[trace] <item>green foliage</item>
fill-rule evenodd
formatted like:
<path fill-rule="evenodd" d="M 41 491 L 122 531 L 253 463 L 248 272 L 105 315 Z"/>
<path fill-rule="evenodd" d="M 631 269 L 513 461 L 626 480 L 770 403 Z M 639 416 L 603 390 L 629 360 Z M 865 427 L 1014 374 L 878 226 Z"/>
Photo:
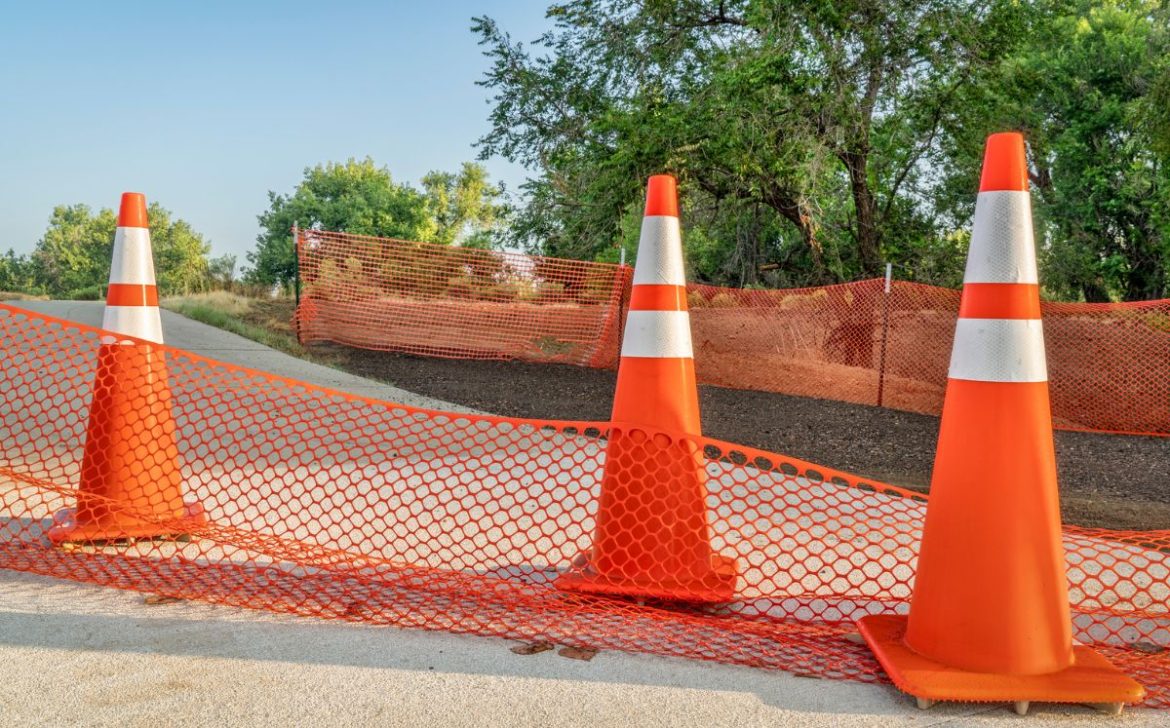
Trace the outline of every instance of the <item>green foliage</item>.
<path fill-rule="evenodd" d="M 34 273 L 31 260 L 28 256 L 17 254 L 10 248 L 5 255 L 0 258 L 0 292 L 38 293 L 34 281 Z"/>
<path fill-rule="evenodd" d="M 950 131 L 957 151 L 969 161 L 952 165 L 951 189 L 973 189 L 982 135 L 1001 128 L 1025 128 L 1029 139 L 1031 172 L 1046 290 L 1055 297 L 1093 301 L 1154 299 L 1167 296 L 1170 261 L 1170 177 L 1167 172 L 1170 155 L 1158 135 L 1167 110 L 1154 104 L 1152 93 L 1167 76 L 1170 41 L 1161 4 L 1150 0 L 1048 0 L 1036 3 L 1027 42 L 970 91 L 963 105 L 975 111 L 955 121 Z M 970 204 L 951 201 L 952 209 L 964 209 Z"/>
<path fill-rule="evenodd" d="M 304 178 L 290 196 L 269 192 L 270 208 L 258 217 L 263 232 L 257 237 L 257 248 L 246 255 L 251 265 L 244 278 L 252 283 L 288 285 L 295 279 L 296 267 L 291 232 L 293 226 L 426 242 L 461 243 L 470 247 L 487 247 L 491 230 L 504 211 L 498 200 L 502 191 L 489 184 L 485 170 L 479 164 L 465 164 L 458 175 L 432 171 L 423 180 L 423 191 L 395 183 L 388 170 L 367 159 L 359 161 L 351 159 L 344 163 L 329 163 L 306 169 Z"/>
<path fill-rule="evenodd" d="M 204 289 L 208 281 L 210 245 L 184 221 L 179 219 L 172 220 L 171 213 L 156 204 L 151 204 L 148 211 L 151 231 L 151 239 L 159 289 L 162 295 L 186 294 Z"/>
<path fill-rule="evenodd" d="M 70 300 L 91 301 L 99 301 L 104 299 L 106 286 L 96 284 L 66 292 L 58 297 Z"/>
<path fill-rule="evenodd" d="M 235 275 L 237 260 L 237 256 L 230 254 L 225 255 L 210 259 L 207 263 L 207 276 L 209 283 L 212 288 L 223 290 L 230 290 L 235 280 Z"/>
<path fill-rule="evenodd" d="M 430 241 L 445 244 L 460 243 L 465 247 L 490 248 L 492 228 L 505 213 L 505 208 L 500 202 L 503 192 L 501 188 L 490 184 L 486 170 L 482 165 L 465 162 L 458 174 L 433 171 L 424 176 L 421 181 L 429 212 L 438 228 Z"/>
<path fill-rule="evenodd" d="M 631 4 L 613 0 L 575 0 L 550 7 L 557 28 L 538 41 L 539 55 L 513 40 L 489 18 L 477 18 L 473 27 L 493 64 L 482 84 L 496 92 L 491 131 L 480 141 L 483 155 L 501 154 L 538 172 L 525 186 L 529 204 L 514 217 L 513 240 L 547 254 L 586 258 L 610 257 L 630 211 L 638 206 L 644 177 L 663 170 L 677 174 L 684 186 L 685 228 L 701 242 L 695 275 L 702 280 L 743 285 L 760 283 L 760 266 L 781 268 L 775 282 L 823 282 L 880 273 L 883 256 L 907 248 L 909 239 L 936 234 L 930 215 L 915 204 L 930 181 L 928 155 L 956 89 L 995 58 L 1001 46 L 984 42 L 998 29 L 998 16 L 961 0 L 859 0 L 772 2 L 761 0 L 692 0 Z"/>
<path fill-rule="evenodd" d="M 1157 0 L 925 0 L 908 4 L 899 0 L 687 0 L 629 3 L 613 0 L 568 0 L 548 8 L 556 27 L 529 47 L 515 41 L 490 18 L 475 18 L 473 28 L 493 65 L 480 83 L 494 92 L 490 131 L 479 141 L 484 157 L 499 154 L 535 172 L 523 188 L 527 202 L 512 218 L 509 235 L 514 243 L 545 254 L 612 261 L 622 244 L 631 249 L 631 217 L 637 219 L 645 176 L 668 171 L 680 177 L 688 257 L 696 280 L 733 285 L 804 285 L 879 275 L 886 259 L 904 276 L 950 286 L 960 281 L 983 141 L 990 132 L 1021 128 L 1030 139 L 1044 275 L 1049 293 L 1071 298 L 1153 298 L 1167 295 L 1168 160 L 1170 151 L 1170 10 Z"/>
<path fill-rule="evenodd" d="M 27 261 L 10 254 L 3 267 L 18 271 L 20 290 L 42 292 L 51 296 L 92 300 L 100 299 L 109 277 L 117 218 L 113 210 L 103 209 L 94 214 L 87 205 L 58 206 L 54 210 L 47 229 Z M 148 210 L 156 276 L 160 292 L 164 295 L 200 289 L 205 283 L 210 245 L 182 219 L 173 219 L 170 211 L 153 202 Z"/>
<path fill-rule="evenodd" d="M 38 242 L 31 256 L 34 284 L 50 295 L 59 296 L 108 283 L 113 241 L 117 223 L 116 213 L 109 209 L 103 209 L 94 214 L 86 204 L 61 205 L 54 208 L 47 230 Z"/>

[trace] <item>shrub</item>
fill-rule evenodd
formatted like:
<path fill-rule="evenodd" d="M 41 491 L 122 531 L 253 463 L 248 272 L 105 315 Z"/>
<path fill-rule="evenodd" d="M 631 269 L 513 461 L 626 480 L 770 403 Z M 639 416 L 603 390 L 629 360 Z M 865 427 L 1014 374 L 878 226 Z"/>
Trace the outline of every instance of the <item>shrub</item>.
<path fill-rule="evenodd" d="M 104 286 L 98 285 L 94 285 L 81 288 L 75 289 L 65 294 L 64 298 L 71 300 L 76 300 L 95 301 L 104 299 Z"/>

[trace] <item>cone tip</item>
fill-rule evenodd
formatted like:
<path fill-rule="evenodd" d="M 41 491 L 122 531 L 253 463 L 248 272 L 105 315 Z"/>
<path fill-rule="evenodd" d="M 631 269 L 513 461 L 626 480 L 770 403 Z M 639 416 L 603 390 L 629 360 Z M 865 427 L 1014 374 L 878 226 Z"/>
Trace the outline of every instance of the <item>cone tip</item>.
<path fill-rule="evenodd" d="M 1018 132 L 1004 132 L 990 135 L 987 139 L 979 192 L 996 191 L 1028 191 L 1028 178 L 1023 135 Z"/>
<path fill-rule="evenodd" d="M 118 220 L 118 227 L 128 227 L 149 228 L 148 221 L 145 195 L 137 192 L 126 192 L 122 195 Z"/>
<path fill-rule="evenodd" d="M 676 181 L 673 176 L 664 174 L 650 176 L 648 183 L 645 216 L 679 216 L 678 209 Z"/>

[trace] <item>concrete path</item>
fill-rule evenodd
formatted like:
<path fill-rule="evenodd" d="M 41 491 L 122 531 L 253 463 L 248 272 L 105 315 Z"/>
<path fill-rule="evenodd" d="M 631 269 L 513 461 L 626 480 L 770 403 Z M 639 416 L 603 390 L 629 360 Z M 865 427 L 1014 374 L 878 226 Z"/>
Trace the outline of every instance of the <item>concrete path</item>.
<path fill-rule="evenodd" d="M 358 395 L 419 407 L 452 411 L 474 412 L 469 408 L 405 391 L 391 385 L 352 375 L 342 371 L 300 359 L 229 332 L 198 322 L 164 309 L 161 313 L 164 338 L 167 344 L 202 356 L 283 376 Z M 100 327 L 105 303 L 84 301 L 12 301 L 7 304 L 91 326 Z"/>
<path fill-rule="evenodd" d="M 1022 720 L 1044 725 L 1170 726 L 1170 712 L 1128 709 L 1121 719 L 1108 719 L 1080 706 L 1037 706 L 1026 720 L 1016 716 L 1004 705 L 944 704 L 924 712 L 890 686 L 801 678 L 788 673 L 604 651 L 589 662 L 566 659 L 551 651 L 529 657 L 512 654 L 505 640 L 349 624 L 192 603 L 148 606 L 141 594 L 0 570 L 0 724 L 18 726 L 146 726 L 227 725 L 250 726 L 621 726 L 1020 726 Z M 164 331 L 169 343 L 215 358 L 374 397 L 422 400 L 400 390 L 288 357 L 241 338 L 164 311 Z M 34 302 L 27 307 L 90 324 L 99 321 L 101 304 Z"/>
<path fill-rule="evenodd" d="M 1121 719 L 1106 719 L 1088 708 L 1039 706 L 1024 720 L 999 705 L 944 705 L 922 712 L 891 688 L 794 677 L 790 674 L 668 658 L 602 652 L 589 662 L 567 659 L 554 652 L 518 657 L 504 640 L 338 623 L 191 603 L 148 606 L 141 595 L 0 570 L 0 713 L 11 726 L 433 726 L 618 726 L 937 726 L 1104 725 L 1137 726 L 1167 725 L 1167 713 L 1129 710 Z"/>

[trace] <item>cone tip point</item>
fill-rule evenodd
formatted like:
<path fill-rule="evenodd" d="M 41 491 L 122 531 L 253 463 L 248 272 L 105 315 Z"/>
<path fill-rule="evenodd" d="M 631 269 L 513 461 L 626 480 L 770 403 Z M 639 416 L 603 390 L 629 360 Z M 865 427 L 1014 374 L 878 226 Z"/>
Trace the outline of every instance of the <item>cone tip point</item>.
<path fill-rule="evenodd" d="M 676 180 L 673 176 L 665 174 L 652 175 L 648 180 L 645 217 L 656 216 L 679 216 L 678 209 Z"/>
<path fill-rule="evenodd" d="M 137 192 L 123 192 L 121 199 L 118 221 L 118 227 L 130 227 L 149 228 L 148 221 L 145 195 Z"/>
<path fill-rule="evenodd" d="M 985 153 L 980 184 L 980 192 L 997 191 L 1028 191 L 1028 177 L 1023 134 L 1019 132 L 1002 132 L 989 135 L 986 141 Z"/>

